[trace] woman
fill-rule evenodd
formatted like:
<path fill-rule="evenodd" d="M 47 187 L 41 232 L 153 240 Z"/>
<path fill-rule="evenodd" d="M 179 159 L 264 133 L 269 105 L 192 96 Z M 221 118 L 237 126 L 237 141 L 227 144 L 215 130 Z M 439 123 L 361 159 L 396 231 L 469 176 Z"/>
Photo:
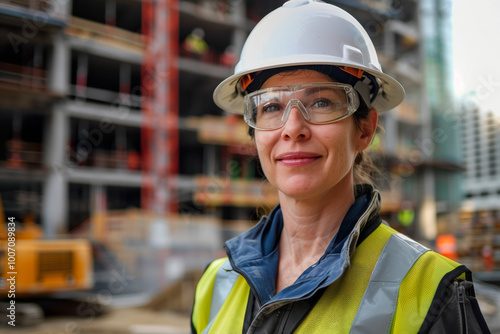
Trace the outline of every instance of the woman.
<path fill-rule="evenodd" d="M 254 228 L 226 243 L 227 258 L 217 260 L 210 264 L 198 285 L 192 317 L 192 333 L 480 333 L 488 331 L 474 296 L 469 270 L 398 233 L 379 219 L 380 195 L 369 182 L 370 164 L 363 152 L 369 145 L 377 126 L 378 113 L 393 108 L 403 100 L 404 91 L 398 82 L 381 71 L 373 45 L 359 23 L 339 8 L 317 1 L 292 0 L 265 17 L 255 28 L 247 39 L 234 75 L 222 82 L 214 92 L 214 100 L 224 110 L 243 113 L 257 148 L 259 158 L 266 177 L 278 190 L 280 204 Z"/>

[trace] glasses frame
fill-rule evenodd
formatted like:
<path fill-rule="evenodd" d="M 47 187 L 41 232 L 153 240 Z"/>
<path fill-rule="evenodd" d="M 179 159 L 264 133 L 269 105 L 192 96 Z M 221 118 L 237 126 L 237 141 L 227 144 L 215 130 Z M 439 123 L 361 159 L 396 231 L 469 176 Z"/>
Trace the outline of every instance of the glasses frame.
<path fill-rule="evenodd" d="M 358 95 L 351 85 L 337 82 L 319 82 L 315 83 L 309 83 L 272 87 L 255 91 L 249 94 L 244 97 L 244 120 L 249 126 L 257 130 L 270 131 L 283 127 L 288 119 L 292 107 L 295 106 L 299 109 L 304 118 L 308 123 L 317 125 L 334 123 L 342 120 L 350 116 L 358 109 L 360 104 Z M 346 114 L 336 119 L 324 122 L 312 122 L 308 111 L 300 100 L 295 98 L 291 99 L 287 104 L 281 121 L 281 125 L 273 128 L 262 128 L 253 123 L 252 119 L 253 111 L 251 104 L 251 98 L 257 95 L 270 92 L 287 90 L 291 92 L 296 92 L 302 89 L 311 87 L 332 87 L 341 88 L 345 91 L 348 105 Z"/>

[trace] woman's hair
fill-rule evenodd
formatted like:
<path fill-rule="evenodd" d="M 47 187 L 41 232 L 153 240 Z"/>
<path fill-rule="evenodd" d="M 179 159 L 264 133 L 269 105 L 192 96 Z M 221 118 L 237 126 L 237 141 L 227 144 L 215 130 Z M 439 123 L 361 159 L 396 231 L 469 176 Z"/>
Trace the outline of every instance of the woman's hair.
<path fill-rule="evenodd" d="M 359 185 L 366 184 L 374 187 L 372 175 L 379 172 L 369 155 L 363 151 L 358 151 L 356 155 L 353 167 L 353 180 L 354 186 Z M 354 85 L 351 83 L 344 80 L 336 80 L 331 70 L 330 70 L 333 66 L 316 66 L 307 66 L 290 68 L 281 71 L 278 73 L 292 73 L 301 69 L 311 69 L 325 74 L 331 77 L 333 80 Z M 367 119 L 370 111 L 370 109 L 366 104 L 362 98 L 359 98 L 360 104 L 357 110 L 352 115 L 354 121 L 357 128 L 363 131 L 361 127 L 361 120 Z M 248 133 L 253 140 L 255 136 L 255 129 L 251 127 L 248 127 Z M 271 76 L 269 74 L 262 77 L 266 80 L 261 80 L 260 84 L 253 90 L 258 90 L 263 83 Z"/>

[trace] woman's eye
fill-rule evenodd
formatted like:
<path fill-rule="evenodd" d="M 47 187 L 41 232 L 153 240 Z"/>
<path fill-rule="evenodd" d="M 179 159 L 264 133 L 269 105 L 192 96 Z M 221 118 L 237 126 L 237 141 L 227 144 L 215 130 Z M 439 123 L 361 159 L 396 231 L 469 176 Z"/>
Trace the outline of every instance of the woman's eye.
<path fill-rule="evenodd" d="M 272 112 L 276 112 L 281 110 L 281 105 L 279 104 L 268 104 L 263 106 L 262 105 L 261 111 L 265 113 Z"/>
<path fill-rule="evenodd" d="M 320 100 L 314 101 L 314 103 L 312 105 L 313 108 L 323 108 L 321 109 L 327 108 L 331 108 L 331 107 L 333 104 L 333 102 L 327 99 L 322 99 Z"/>

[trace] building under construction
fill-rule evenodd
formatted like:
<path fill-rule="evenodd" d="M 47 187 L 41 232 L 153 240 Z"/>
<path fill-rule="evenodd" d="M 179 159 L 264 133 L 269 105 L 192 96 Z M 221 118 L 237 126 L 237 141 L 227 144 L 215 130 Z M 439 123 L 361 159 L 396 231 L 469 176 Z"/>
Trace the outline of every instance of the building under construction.
<path fill-rule="evenodd" d="M 216 85 L 231 72 L 244 40 L 256 21 L 282 3 L 233 1 L 56 1 L 39 1 L 0 1 L 0 98 L 2 102 L 0 108 L 0 191 L 4 215 L 23 222 L 19 227 L 39 227 L 45 239 L 85 238 L 92 241 L 94 292 L 104 288 L 115 294 L 144 291 L 150 294 L 171 284 L 184 275 L 202 270 L 209 261 L 220 254 L 224 240 L 251 226 L 259 213 L 277 204 L 276 193 L 260 174 L 242 119 L 227 116 L 212 103 L 211 94 Z M 54 280 L 55 271 L 67 270 L 58 275 L 70 285 L 73 276 L 69 274 L 75 265 L 69 249 L 65 249 L 65 264 L 45 268 L 41 263 L 33 266 L 40 280 Z M 189 309 L 192 303 L 192 297 L 182 297 L 181 309 Z M 109 288 L 109 282 L 117 279 L 123 283 L 118 290 Z M 61 264 L 59 252 L 48 257 Z"/>

